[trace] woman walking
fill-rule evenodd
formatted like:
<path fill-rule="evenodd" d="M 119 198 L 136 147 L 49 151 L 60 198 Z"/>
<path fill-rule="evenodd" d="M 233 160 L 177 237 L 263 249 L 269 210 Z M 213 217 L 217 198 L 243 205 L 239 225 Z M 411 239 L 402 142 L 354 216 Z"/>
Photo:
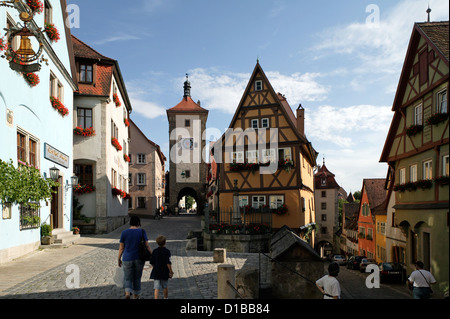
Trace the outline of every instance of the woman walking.
<path fill-rule="evenodd" d="M 141 229 L 140 217 L 134 216 L 130 217 L 130 228 L 123 231 L 121 235 L 120 242 L 118 260 L 119 267 L 124 267 L 124 280 L 125 298 L 130 299 L 132 294 L 134 299 L 138 299 L 141 291 L 141 279 L 145 262 L 140 259 L 139 249 L 141 240 L 143 237 L 147 248 L 151 254 L 152 251 L 148 243 L 148 238 L 145 230 Z"/>

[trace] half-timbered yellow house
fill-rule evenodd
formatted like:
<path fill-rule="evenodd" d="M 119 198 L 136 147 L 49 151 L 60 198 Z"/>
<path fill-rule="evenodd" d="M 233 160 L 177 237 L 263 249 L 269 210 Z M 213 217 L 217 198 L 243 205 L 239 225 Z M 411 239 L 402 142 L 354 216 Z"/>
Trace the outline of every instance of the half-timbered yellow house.
<path fill-rule="evenodd" d="M 449 21 L 439 22 L 415 23 L 393 106 L 394 115 L 381 157 L 381 162 L 387 162 L 394 174 L 390 177 L 393 182 L 395 194 L 394 217 L 387 221 L 393 227 L 399 227 L 406 237 L 406 265 L 408 274 L 414 269 L 414 263 L 418 260 L 424 262 L 425 268 L 432 271 L 438 283 L 433 289 L 438 293 L 448 292 L 449 282 L 449 185 L 449 118 L 447 96 L 449 85 Z M 387 251 L 395 247 L 386 247 Z"/>
<path fill-rule="evenodd" d="M 316 159 L 318 154 L 307 139 L 304 132 L 304 109 L 299 105 L 296 117 L 285 97 L 281 93 L 276 93 L 258 62 L 255 67 L 252 75 L 227 132 L 222 137 L 214 146 L 216 158 L 220 157 L 222 161 L 220 167 L 220 193 L 219 204 L 221 209 L 228 210 L 236 207 L 238 198 L 240 208 L 244 207 L 256 209 L 264 207 L 272 211 L 272 228 L 279 229 L 285 225 L 305 235 L 312 245 L 314 236 L 311 232 L 315 223 L 314 200 L 314 188 L 313 169 L 316 165 Z"/>

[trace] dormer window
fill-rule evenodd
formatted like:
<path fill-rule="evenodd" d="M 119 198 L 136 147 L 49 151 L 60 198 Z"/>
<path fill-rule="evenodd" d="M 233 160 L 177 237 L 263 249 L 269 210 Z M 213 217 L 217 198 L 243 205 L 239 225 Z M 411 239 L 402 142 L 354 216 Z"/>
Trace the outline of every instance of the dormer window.
<path fill-rule="evenodd" d="M 255 91 L 262 91 L 263 87 L 263 82 L 260 80 L 259 80 L 255 82 Z"/>
<path fill-rule="evenodd" d="M 80 64 L 80 82 L 91 83 L 93 82 L 93 68 L 92 64 Z"/>
<path fill-rule="evenodd" d="M 326 186 L 327 185 L 327 181 L 325 180 L 327 180 L 324 176 L 321 180 L 321 184 L 322 186 Z"/>

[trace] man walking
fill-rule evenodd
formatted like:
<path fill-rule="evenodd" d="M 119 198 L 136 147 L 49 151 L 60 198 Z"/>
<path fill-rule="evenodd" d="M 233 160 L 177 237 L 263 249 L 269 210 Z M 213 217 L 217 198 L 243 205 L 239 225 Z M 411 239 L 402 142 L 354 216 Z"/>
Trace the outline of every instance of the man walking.
<path fill-rule="evenodd" d="M 428 271 L 423 269 L 424 263 L 420 261 L 415 262 L 416 270 L 412 272 L 408 280 L 408 284 L 413 290 L 413 299 L 429 299 L 432 292 L 431 285 L 436 283 L 434 276 Z"/>

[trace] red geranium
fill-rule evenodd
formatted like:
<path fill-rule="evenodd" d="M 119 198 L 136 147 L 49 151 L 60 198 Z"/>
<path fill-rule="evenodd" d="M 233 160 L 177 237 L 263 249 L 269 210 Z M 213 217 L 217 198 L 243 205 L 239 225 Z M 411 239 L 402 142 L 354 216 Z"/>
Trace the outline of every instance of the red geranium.
<path fill-rule="evenodd" d="M 119 151 L 123 150 L 122 149 L 122 147 L 117 139 L 118 138 L 112 137 L 111 140 L 112 145 Z"/>
<path fill-rule="evenodd" d="M 92 136 L 96 135 L 95 130 L 91 127 L 83 129 L 82 127 L 78 126 L 74 129 L 74 133 L 77 135 L 86 136 L 84 137 Z"/>
<path fill-rule="evenodd" d="M 50 97 L 50 98 L 52 105 L 52 107 L 58 111 L 62 116 L 65 116 L 69 114 L 69 110 L 65 107 L 59 99 L 53 96 Z"/>
<path fill-rule="evenodd" d="M 51 40 L 55 42 L 59 42 L 57 41 L 60 40 L 60 35 L 58 30 L 54 24 L 45 22 L 45 31 L 50 39 Z"/>
<path fill-rule="evenodd" d="M 113 95 L 113 99 L 117 107 L 121 106 L 121 103 L 119 97 L 117 93 L 114 93 Z"/>
<path fill-rule="evenodd" d="M 36 86 L 40 83 L 40 79 L 38 75 L 34 73 L 23 73 L 23 75 L 25 79 L 31 87 L 35 87 Z"/>
<path fill-rule="evenodd" d="M 39 0 L 27 0 L 27 4 L 33 12 L 33 14 L 37 13 L 39 14 L 43 12 L 44 8 L 44 7 L 43 3 Z"/>

